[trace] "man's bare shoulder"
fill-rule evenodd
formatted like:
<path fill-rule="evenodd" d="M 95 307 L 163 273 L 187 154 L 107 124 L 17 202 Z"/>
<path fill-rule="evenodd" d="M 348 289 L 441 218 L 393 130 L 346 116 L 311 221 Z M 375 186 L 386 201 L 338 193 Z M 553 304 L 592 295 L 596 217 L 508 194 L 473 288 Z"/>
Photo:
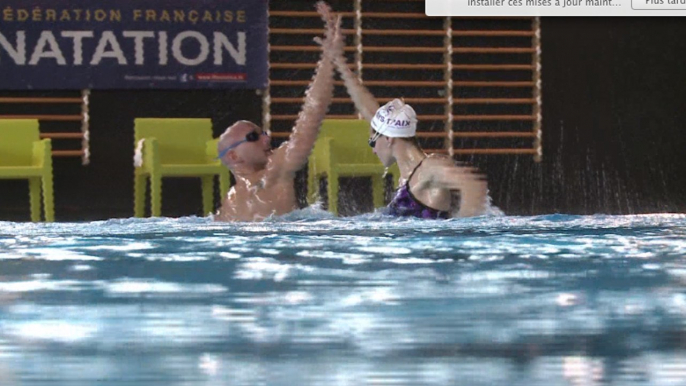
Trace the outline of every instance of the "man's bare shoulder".
<path fill-rule="evenodd" d="M 284 172 L 284 166 L 286 159 L 288 156 L 288 141 L 284 141 L 278 147 L 273 150 L 271 155 L 269 158 L 266 168 L 265 177 L 264 175 L 265 181 L 271 179 L 280 179 L 286 175 Z"/>

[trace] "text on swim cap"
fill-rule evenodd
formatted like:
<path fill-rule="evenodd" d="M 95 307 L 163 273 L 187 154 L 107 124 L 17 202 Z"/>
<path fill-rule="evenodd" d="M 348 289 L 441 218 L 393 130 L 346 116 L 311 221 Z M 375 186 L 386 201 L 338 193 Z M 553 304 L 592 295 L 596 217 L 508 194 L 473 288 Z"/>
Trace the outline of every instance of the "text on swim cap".
<path fill-rule="evenodd" d="M 408 120 L 400 120 L 391 118 L 387 118 L 383 116 L 380 112 L 376 112 L 375 119 L 379 121 L 379 123 L 384 124 L 391 126 L 401 127 L 405 127 L 409 126 L 411 122 Z"/>

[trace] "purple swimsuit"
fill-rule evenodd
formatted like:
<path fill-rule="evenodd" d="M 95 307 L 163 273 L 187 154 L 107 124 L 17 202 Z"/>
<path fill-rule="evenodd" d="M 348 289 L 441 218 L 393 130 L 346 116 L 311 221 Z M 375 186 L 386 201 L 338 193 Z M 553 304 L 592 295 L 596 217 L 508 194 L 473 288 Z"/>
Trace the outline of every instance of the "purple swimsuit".
<path fill-rule="evenodd" d="M 447 211 L 441 211 L 427 206 L 422 203 L 413 196 L 409 187 L 409 183 L 412 177 L 423 161 L 423 159 L 415 168 L 410 175 L 405 184 L 398 188 L 394 197 L 388 207 L 388 211 L 387 213 L 393 216 L 403 217 L 410 216 L 426 219 L 446 219 L 450 218 L 450 213 Z"/>

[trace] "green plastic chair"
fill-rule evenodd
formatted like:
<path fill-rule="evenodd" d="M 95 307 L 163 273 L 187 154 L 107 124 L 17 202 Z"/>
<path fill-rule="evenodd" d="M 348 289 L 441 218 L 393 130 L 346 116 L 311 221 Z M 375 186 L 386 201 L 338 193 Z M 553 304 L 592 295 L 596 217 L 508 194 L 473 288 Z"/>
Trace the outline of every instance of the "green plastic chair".
<path fill-rule="evenodd" d="M 45 222 L 54 222 L 54 214 L 53 174 L 50 139 L 40 139 L 38 120 L 30 119 L 0 119 L 0 179 L 27 179 L 29 184 L 31 221 L 37 222 L 41 220 L 41 188 L 43 201 L 44 216 Z"/>
<path fill-rule="evenodd" d="M 212 139 L 212 124 L 210 119 L 182 118 L 136 118 L 134 122 L 135 141 L 134 146 L 141 151 L 142 165 L 136 165 L 134 173 L 134 217 L 143 217 L 145 208 L 146 178 L 149 178 L 151 189 L 151 215 L 157 217 L 161 216 L 162 200 L 162 177 L 201 177 L 202 183 L 203 215 L 213 212 L 213 197 L 214 177 L 218 175 L 221 195 L 225 196 L 230 186 L 229 171 L 217 158 L 217 139 Z M 144 139 L 140 148 L 139 143 Z"/>
<path fill-rule="evenodd" d="M 372 183 L 373 203 L 375 208 L 384 206 L 384 181 L 382 177 L 385 171 L 384 167 L 367 143 L 370 135 L 370 124 L 364 120 L 342 119 L 325 119 L 312 153 L 309 158 L 308 167 L 308 202 L 312 205 L 317 199 L 319 188 L 319 180 L 324 176 L 328 178 L 327 190 L 329 211 L 338 216 L 338 203 L 339 177 L 371 177 Z M 400 174 L 396 164 L 388 169 L 394 180 L 394 186 L 397 186 Z"/>

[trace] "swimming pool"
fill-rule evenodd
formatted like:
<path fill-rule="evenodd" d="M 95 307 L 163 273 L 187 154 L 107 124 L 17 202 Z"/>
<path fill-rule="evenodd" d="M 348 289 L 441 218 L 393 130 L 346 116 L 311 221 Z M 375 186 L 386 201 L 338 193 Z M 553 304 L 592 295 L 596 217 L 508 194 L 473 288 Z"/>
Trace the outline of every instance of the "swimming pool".
<path fill-rule="evenodd" d="M 392 220 L 376 214 L 337 219 L 312 209 L 261 224 L 217 224 L 205 218 L 122 219 L 101 222 L 40 224 L 0 222 L 0 385 L 394 385 L 595 385 L 686 385 L 686 215 L 669 214 L 626 216 L 586 216 L 490 217 L 442 221 Z"/>

